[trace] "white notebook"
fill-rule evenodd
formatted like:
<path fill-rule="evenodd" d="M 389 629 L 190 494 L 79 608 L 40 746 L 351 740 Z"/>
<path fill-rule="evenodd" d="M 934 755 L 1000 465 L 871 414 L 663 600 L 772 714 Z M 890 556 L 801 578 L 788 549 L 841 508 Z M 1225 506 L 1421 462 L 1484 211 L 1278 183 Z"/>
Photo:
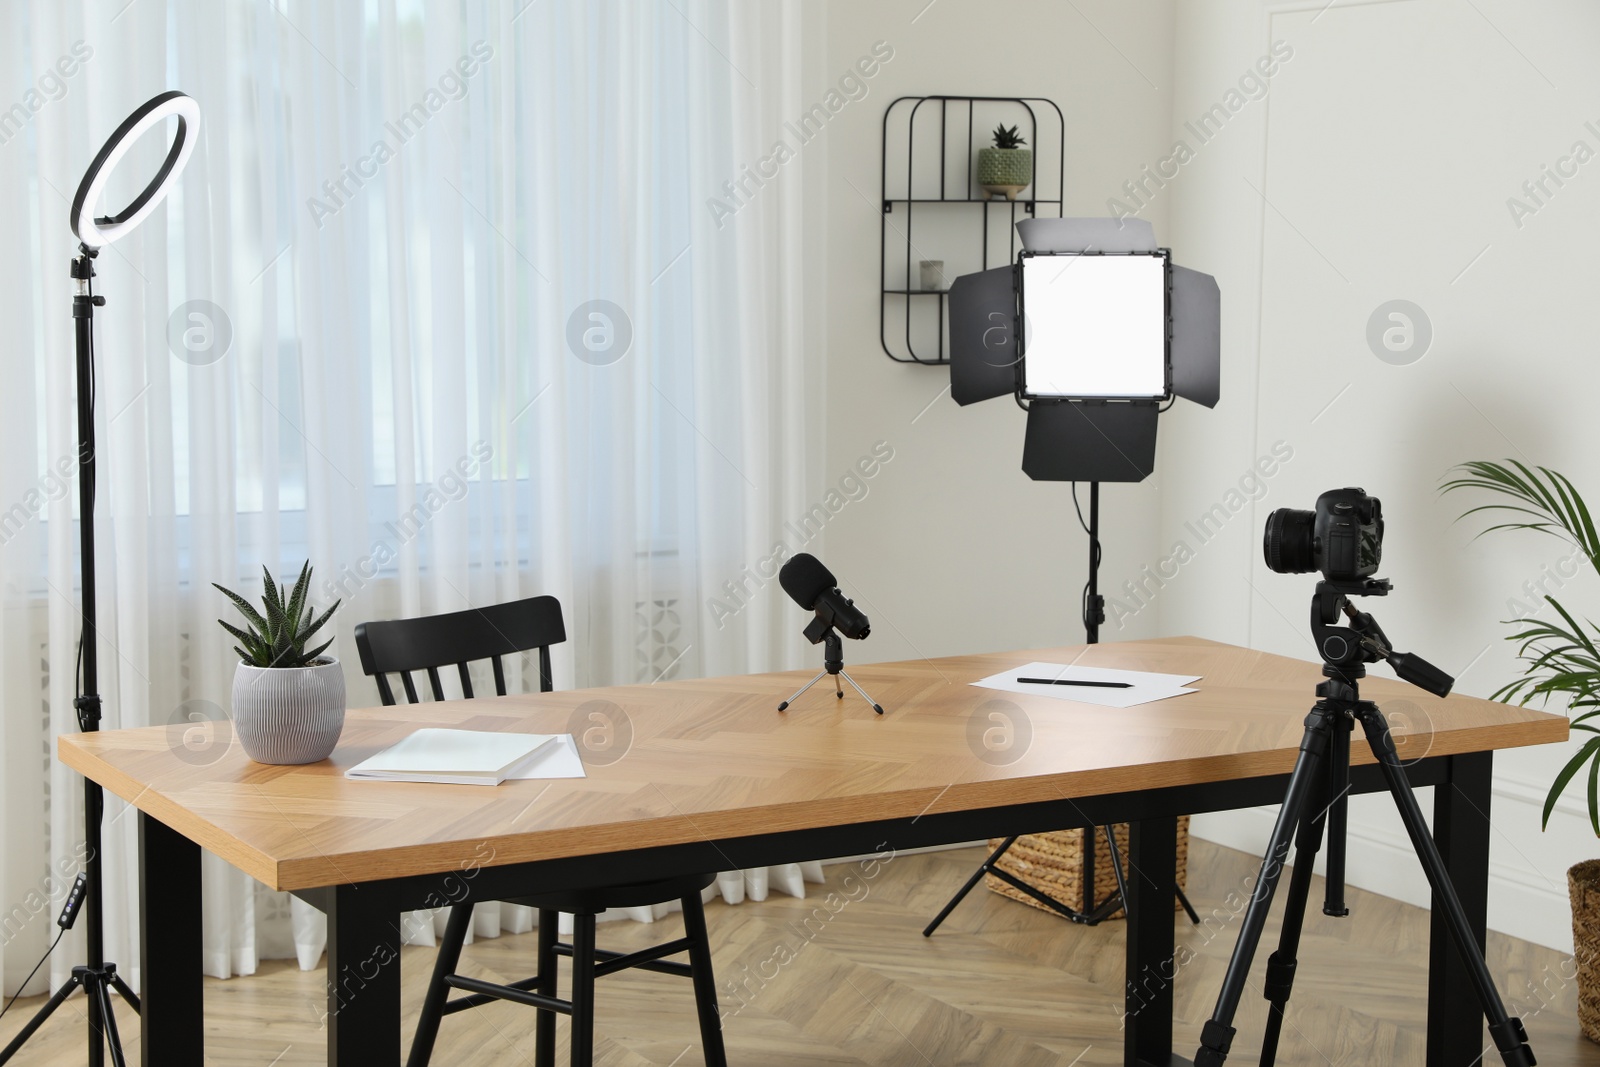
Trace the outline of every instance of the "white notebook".
<path fill-rule="evenodd" d="M 345 772 L 349 779 L 495 786 L 527 769 L 558 744 L 563 735 L 509 733 L 424 727 Z"/>

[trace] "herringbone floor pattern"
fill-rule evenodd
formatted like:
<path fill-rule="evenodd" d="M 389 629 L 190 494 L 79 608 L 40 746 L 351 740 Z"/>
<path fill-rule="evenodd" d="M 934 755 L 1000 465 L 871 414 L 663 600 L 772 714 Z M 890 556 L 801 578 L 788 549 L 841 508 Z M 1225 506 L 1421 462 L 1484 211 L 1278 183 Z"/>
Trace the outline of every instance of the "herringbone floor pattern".
<path fill-rule="evenodd" d="M 829 866 L 829 883 L 803 902 L 777 895 L 760 904 L 707 907 L 724 1001 L 729 1062 L 741 1067 L 986 1065 L 1064 1067 L 1121 1063 L 1122 923 L 1080 928 L 984 891 L 975 892 L 931 941 L 919 929 L 981 857 L 976 849 L 894 858 L 870 876 L 855 866 Z M 1319 881 L 1279 1063 L 1301 1065 L 1422 1064 L 1426 983 L 1427 912 L 1353 889 L 1348 895 L 1353 917 L 1337 921 L 1321 917 Z M 209 1062 L 277 1067 L 324 1063 L 320 971 L 301 973 L 290 963 L 274 961 L 253 978 L 206 984 Z M 690 1067 L 701 1062 L 688 982 L 630 971 L 601 981 L 596 1062 L 615 1067 Z M 1254 858 L 1197 840 L 1191 852 L 1190 892 L 1207 925 L 1179 927 L 1177 1051 L 1189 1054 L 1214 997 L 1238 928 L 1228 898 L 1254 869 Z M 1574 1011 L 1576 993 L 1558 953 L 1491 933 L 1491 964 L 1508 1000 L 1524 1013 L 1539 1063 L 1552 1067 L 1600 1063 L 1600 1048 L 1579 1036 Z M 434 1063 L 454 1067 L 532 1062 L 532 1012 L 508 1004 L 447 1018 Z M 65 1067 L 84 1062 L 82 1016 L 65 1008 L 15 1063 Z M 479 942 L 467 950 L 468 972 L 508 979 L 531 972 L 533 934 Z M 653 928 L 624 922 L 602 925 L 601 944 L 627 951 L 676 932 L 674 917 Z M 1264 1012 L 1256 984 L 1244 1005 L 1232 1063 L 1253 1063 Z M 410 949 L 404 957 L 408 1038 L 431 957 L 428 949 Z M 40 1000 L 19 1002 L 0 1024 L 0 1041 L 14 1034 Z M 124 1011 L 122 1026 L 137 1062 L 137 1020 Z"/>

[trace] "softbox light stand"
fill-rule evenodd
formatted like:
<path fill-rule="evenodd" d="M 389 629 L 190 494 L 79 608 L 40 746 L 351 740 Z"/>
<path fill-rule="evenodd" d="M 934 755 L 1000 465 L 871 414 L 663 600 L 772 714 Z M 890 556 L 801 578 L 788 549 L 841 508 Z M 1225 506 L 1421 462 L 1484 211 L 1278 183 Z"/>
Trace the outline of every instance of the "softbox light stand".
<path fill-rule="evenodd" d="M 106 299 L 93 293 L 94 263 L 98 249 L 131 231 L 159 205 L 176 182 L 193 148 L 199 108 L 192 98 L 172 90 L 147 101 L 116 129 L 92 162 L 79 187 L 71 209 L 70 224 L 81 244 L 71 263 L 77 401 L 78 479 L 82 624 L 77 696 L 73 702 L 80 731 L 98 732 L 103 704 L 98 685 L 95 528 L 96 466 L 95 402 L 96 382 L 93 341 L 93 313 Z M 87 961 L 73 967 L 68 978 L 0 1053 L 0 1065 L 6 1064 L 79 988 L 88 997 L 88 1067 L 104 1067 L 107 1052 L 114 1067 L 126 1067 L 111 994 L 118 994 L 138 1013 L 141 1001 L 104 956 L 103 833 L 104 791 L 97 783 L 84 778 L 85 864 L 56 921 L 63 933 L 72 927 L 81 911 L 87 910 Z M 173 141 L 158 172 L 137 197 L 118 215 L 96 217 L 94 213 L 113 169 L 142 134 L 171 117 L 178 119 Z"/>
<path fill-rule="evenodd" d="M 1114 827 L 1109 825 L 1084 827 L 1081 851 L 1081 880 L 1083 891 L 1081 907 L 1074 907 L 1025 882 L 997 865 L 1022 835 L 1009 836 L 988 856 L 924 929 L 922 935 L 929 938 L 949 915 L 986 875 L 991 875 L 1073 922 L 1089 926 L 1098 925 L 1120 909 L 1127 898 L 1125 873 Z M 1083 602 L 1083 621 L 1088 645 L 1099 643 L 1099 627 L 1104 621 L 1104 598 L 1098 592 L 1098 573 L 1101 554 L 1099 538 L 1099 482 L 1091 482 L 1089 489 L 1089 517 L 1086 528 L 1089 538 L 1089 567 Z M 1102 901 L 1097 901 L 1095 894 L 1097 832 L 1106 834 L 1117 888 Z M 1182 889 L 1177 888 L 1178 899 L 1193 924 L 1199 925 L 1198 915 Z"/>
<path fill-rule="evenodd" d="M 1089 519 L 1077 514 L 1089 538 L 1089 566 L 1081 605 L 1087 644 L 1097 644 L 1105 615 L 1097 578 L 1101 560 L 1099 499 L 1101 482 L 1140 482 L 1153 471 L 1159 406 L 1155 401 L 1120 402 L 1106 399 L 1024 399 L 1025 321 L 1019 302 L 1021 266 L 1013 264 L 956 277 L 949 292 L 951 393 L 960 406 L 1013 394 L 1027 413 L 1022 469 L 1033 480 L 1075 483 L 1089 484 Z M 1220 293 L 1213 277 L 1172 264 L 1168 278 L 1166 338 L 1169 399 L 1183 398 L 1213 408 L 1220 397 Z M 1067 905 L 995 866 L 1021 836 L 1005 838 L 922 932 L 929 937 L 987 873 L 1076 923 L 1095 926 L 1123 906 L 1126 882 L 1113 826 L 1099 827 L 1106 834 L 1118 889 L 1101 902 L 1094 898 L 1096 827 L 1083 828 L 1081 908 Z M 1142 219 L 1024 219 L 1016 228 L 1026 254 L 1119 255 L 1160 253 L 1151 224 Z M 1177 897 L 1192 923 L 1199 917 L 1180 887 Z"/>

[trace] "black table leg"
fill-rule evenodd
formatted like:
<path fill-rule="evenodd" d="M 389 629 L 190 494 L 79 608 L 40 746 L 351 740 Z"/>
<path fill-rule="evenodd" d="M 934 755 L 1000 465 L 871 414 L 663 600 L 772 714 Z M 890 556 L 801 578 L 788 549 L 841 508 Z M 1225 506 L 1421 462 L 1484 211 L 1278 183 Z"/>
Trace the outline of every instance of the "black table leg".
<path fill-rule="evenodd" d="M 1481 951 L 1485 941 L 1490 837 L 1489 815 L 1492 786 L 1492 751 L 1450 756 L 1450 784 L 1435 786 L 1433 836 Z M 1485 1037 L 1483 1012 L 1463 962 L 1455 948 L 1441 912 L 1436 906 L 1431 912 L 1427 1038 L 1427 1067 L 1467 1067 L 1481 1062 L 1486 1047 L 1494 1057 L 1492 1044 Z"/>
<path fill-rule="evenodd" d="M 400 960 L 401 938 L 398 909 L 375 885 L 339 885 L 328 892 L 327 1000 L 328 1066 L 401 1063 L 400 1000 Z"/>
<path fill-rule="evenodd" d="M 1176 975 L 1175 926 L 1177 817 L 1166 817 L 1130 823 L 1129 844 L 1128 898 L 1126 902 L 1126 978 L 1124 1032 L 1124 1062 L 1127 1067 L 1167 1067 L 1189 1061 L 1172 1056 L 1173 1009 L 1173 981 Z"/>
<path fill-rule="evenodd" d="M 204 1056 L 201 894 L 201 851 L 199 846 L 143 812 L 139 816 L 141 1018 L 142 1063 L 171 1067 L 202 1067 Z"/>

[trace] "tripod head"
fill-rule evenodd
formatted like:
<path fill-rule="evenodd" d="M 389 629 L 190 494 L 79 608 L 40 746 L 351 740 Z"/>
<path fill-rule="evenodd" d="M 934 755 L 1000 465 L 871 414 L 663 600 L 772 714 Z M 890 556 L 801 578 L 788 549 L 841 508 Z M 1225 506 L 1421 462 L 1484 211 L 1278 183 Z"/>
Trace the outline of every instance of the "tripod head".
<path fill-rule="evenodd" d="M 1321 581 L 1317 585 L 1312 604 L 1310 622 L 1313 639 L 1323 659 L 1323 673 L 1330 681 L 1348 686 L 1353 696 L 1356 681 L 1365 675 L 1365 664 L 1385 660 L 1401 679 L 1440 697 L 1447 696 L 1455 683 L 1452 677 L 1415 654 L 1396 651 L 1372 615 L 1356 609 L 1349 598 L 1353 596 L 1385 596 L 1393 587 L 1387 579 L 1365 578 L 1354 581 Z M 1349 625 L 1338 625 L 1343 618 Z"/>

